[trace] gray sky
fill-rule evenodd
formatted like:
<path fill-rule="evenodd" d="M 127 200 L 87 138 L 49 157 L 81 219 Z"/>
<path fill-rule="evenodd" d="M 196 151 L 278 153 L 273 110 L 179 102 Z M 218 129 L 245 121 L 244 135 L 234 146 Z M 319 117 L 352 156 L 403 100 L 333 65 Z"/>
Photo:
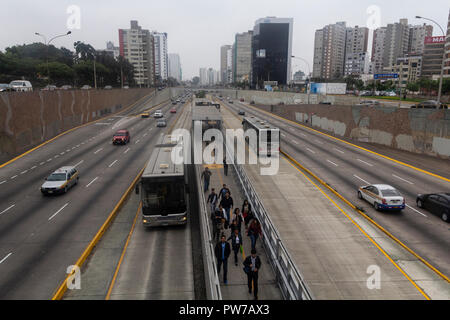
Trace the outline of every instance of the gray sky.
<path fill-rule="evenodd" d="M 318 0 L 313 1 L 295 0 L 168 0 L 127 0 L 41 0 L 9 1 L 0 11 L 0 51 L 11 45 L 31 43 L 42 40 L 33 33 L 38 32 L 51 37 L 68 31 L 67 22 L 69 15 L 66 10 L 71 4 L 80 7 L 80 29 L 73 29 L 70 36 L 58 39 L 51 43 L 58 47 L 63 46 L 73 50 L 73 42 L 80 40 L 91 44 L 97 49 L 104 49 L 107 41 L 112 40 L 118 47 L 118 28 L 129 28 L 130 20 L 137 20 L 143 28 L 168 33 L 169 53 L 180 53 L 184 79 L 198 75 L 199 67 L 212 67 L 219 70 L 220 45 L 233 43 L 235 33 L 242 32 L 253 29 L 254 23 L 258 18 L 269 16 L 286 17 L 294 17 L 293 46 L 293 54 L 302 57 L 310 62 L 312 68 L 314 38 L 314 32 L 327 24 L 345 20 L 349 26 L 366 26 L 369 18 L 376 16 L 365 13 L 372 4 L 379 7 L 381 25 L 396 22 L 401 18 L 408 18 L 410 24 L 420 24 L 424 22 L 413 18 L 417 15 L 428 17 L 437 21 L 446 30 L 450 4 L 447 0 L 430 0 L 426 2 L 422 0 Z M 307 65 L 300 61 L 293 60 L 293 71 L 300 69 L 307 72 Z M 434 30 L 435 35 L 440 35 L 440 30 L 436 26 Z"/>

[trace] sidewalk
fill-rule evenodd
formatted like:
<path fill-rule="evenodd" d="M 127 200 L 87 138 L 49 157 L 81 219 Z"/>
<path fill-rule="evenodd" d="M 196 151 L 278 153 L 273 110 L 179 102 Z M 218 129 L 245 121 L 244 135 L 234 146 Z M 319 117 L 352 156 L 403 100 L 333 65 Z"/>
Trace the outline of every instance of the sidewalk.
<path fill-rule="evenodd" d="M 243 270 L 243 262 L 246 256 L 250 255 L 251 247 L 251 243 L 250 238 L 246 235 L 245 224 L 242 222 L 241 232 L 244 244 L 243 249 L 243 254 L 238 254 L 238 266 L 235 266 L 233 249 L 228 259 L 228 273 L 227 277 L 228 283 L 226 286 L 223 282 L 223 266 L 219 275 L 223 300 L 253 300 L 254 296 L 248 293 L 247 276 Z M 256 246 L 257 253 L 261 260 L 261 268 L 259 272 L 258 285 L 258 300 L 282 300 L 282 295 L 276 283 L 276 279 L 262 245 L 261 239 L 258 239 Z M 206 199 L 211 192 L 211 188 L 215 188 L 217 195 L 224 184 L 230 189 L 234 204 L 233 209 L 237 207 L 241 209 L 244 199 L 240 188 L 236 182 L 237 178 L 232 166 L 229 166 L 228 172 L 228 176 L 224 176 L 224 170 L 222 165 L 202 165 L 202 172 L 206 166 L 211 170 L 212 174 L 210 181 L 210 188 L 205 194 Z M 227 240 L 231 233 L 230 228 L 225 231 Z M 208 210 L 211 205 L 207 204 Z"/>

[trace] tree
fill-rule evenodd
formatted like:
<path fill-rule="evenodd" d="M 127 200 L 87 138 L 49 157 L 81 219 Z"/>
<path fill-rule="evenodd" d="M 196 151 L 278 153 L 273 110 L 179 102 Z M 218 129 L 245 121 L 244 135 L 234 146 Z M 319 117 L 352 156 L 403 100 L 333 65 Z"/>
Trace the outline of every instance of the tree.
<path fill-rule="evenodd" d="M 411 82 L 407 84 L 407 90 L 413 92 L 418 92 L 420 90 L 420 86 L 419 83 L 415 82 Z"/>
<path fill-rule="evenodd" d="M 59 62 L 48 62 L 48 68 L 50 77 L 53 81 L 54 84 L 59 86 L 67 84 L 73 84 L 74 80 L 75 73 L 73 69 L 67 65 Z M 36 69 L 39 74 L 47 74 L 47 63 L 42 63 L 37 65 Z"/>
<path fill-rule="evenodd" d="M 83 43 L 84 42 L 78 41 L 74 43 L 75 53 L 75 58 L 77 61 L 81 61 L 94 60 L 96 51 L 95 50 L 91 45 Z"/>
<path fill-rule="evenodd" d="M 200 80 L 201 79 L 197 76 L 192 79 L 192 83 L 195 87 L 196 86 L 199 84 Z"/>

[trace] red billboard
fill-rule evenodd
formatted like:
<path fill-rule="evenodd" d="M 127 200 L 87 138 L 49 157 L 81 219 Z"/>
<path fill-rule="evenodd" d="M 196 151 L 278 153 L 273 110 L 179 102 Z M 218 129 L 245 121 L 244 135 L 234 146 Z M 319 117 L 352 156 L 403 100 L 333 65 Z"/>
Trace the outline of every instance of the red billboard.
<path fill-rule="evenodd" d="M 445 43 L 445 36 L 437 36 L 433 37 L 425 37 L 425 44 L 436 44 Z"/>

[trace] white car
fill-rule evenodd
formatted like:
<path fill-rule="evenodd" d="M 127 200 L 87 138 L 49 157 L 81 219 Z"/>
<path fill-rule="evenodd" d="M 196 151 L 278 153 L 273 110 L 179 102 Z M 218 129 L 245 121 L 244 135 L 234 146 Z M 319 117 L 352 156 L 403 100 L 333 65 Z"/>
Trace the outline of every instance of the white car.
<path fill-rule="evenodd" d="M 405 209 L 406 204 L 404 197 L 400 193 L 400 192 L 393 187 L 389 185 L 378 184 L 376 185 L 363 186 L 358 189 L 358 198 L 363 199 L 373 205 L 376 210 L 395 210 L 399 211 Z"/>
<path fill-rule="evenodd" d="M 41 191 L 43 195 L 57 194 L 62 193 L 66 193 L 70 188 L 78 183 L 79 178 L 79 174 L 76 168 L 71 166 L 65 166 L 67 167 L 62 167 L 57 170 L 45 179 L 46 181 L 41 187 Z"/>
<path fill-rule="evenodd" d="M 31 83 L 29 82 L 31 81 L 21 80 L 15 80 L 9 83 L 10 87 L 15 91 L 19 91 L 21 92 L 28 91 L 33 91 L 33 88 Z"/>
<path fill-rule="evenodd" d="M 156 112 L 154 114 L 154 118 L 162 118 L 163 116 L 162 110 L 156 110 Z"/>

